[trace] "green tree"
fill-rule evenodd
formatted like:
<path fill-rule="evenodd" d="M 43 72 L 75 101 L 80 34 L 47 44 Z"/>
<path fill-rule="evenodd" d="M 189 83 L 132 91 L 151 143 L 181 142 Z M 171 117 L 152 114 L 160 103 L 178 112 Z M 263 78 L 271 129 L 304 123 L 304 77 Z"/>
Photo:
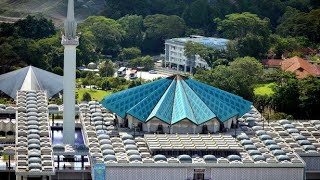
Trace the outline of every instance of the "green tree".
<path fill-rule="evenodd" d="M 270 44 L 269 36 L 271 31 L 270 30 L 270 24 L 268 19 L 261 19 L 255 14 L 245 12 L 243 13 L 237 13 L 226 15 L 224 20 L 219 19 L 221 18 L 216 18 L 215 21 L 217 24 L 217 30 L 222 33 L 224 37 L 234 39 L 235 44 L 237 51 L 238 49 L 237 55 L 238 54 L 242 57 L 247 56 L 251 56 L 257 58 L 263 57 L 266 53 L 269 48 Z"/>
<path fill-rule="evenodd" d="M 141 50 L 139 48 L 133 47 L 129 47 L 131 48 L 123 48 L 120 53 L 118 57 L 119 60 L 122 61 L 127 61 L 133 59 L 134 59 L 141 56 Z"/>
<path fill-rule="evenodd" d="M 99 66 L 100 77 L 101 76 L 105 77 L 103 76 L 112 77 L 114 74 L 114 67 L 112 61 L 107 59 L 108 60 L 103 60 L 103 61 Z"/>
<path fill-rule="evenodd" d="M 154 64 L 153 60 L 151 56 L 143 56 L 145 57 L 140 57 L 133 59 L 129 60 L 128 64 L 130 68 L 131 67 L 135 68 L 139 67 L 143 67 L 144 70 L 150 70 L 154 68 Z"/>
<path fill-rule="evenodd" d="M 82 101 L 87 101 L 85 102 L 91 101 L 91 95 L 87 92 L 86 92 L 83 94 Z"/>
<path fill-rule="evenodd" d="M 120 49 L 120 43 L 122 40 L 125 33 L 121 26 L 117 21 L 101 16 L 89 16 L 79 27 L 79 31 L 86 33 L 87 33 L 91 32 L 89 40 L 90 39 L 92 39 L 97 47 L 96 50 L 99 53 L 112 55 L 116 55 Z"/>
<path fill-rule="evenodd" d="M 60 67 L 54 67 L 53 69 L 53 73 L 54 73 L 58 75 L 63 76 L 63 69 Z"/>
<path fill-rule="evenodd" d="M 178 37 L 182 36 L 185 32 L 185 27 L 186 29 L 185 23 L 183 19 L 175 15 L 167 16 L 168 15 L 156 14 L 155 15 L 151 15 L 147 16 L 144 20 L 145 33 L 145 37 L 143 45 L 143 50 L 146 52 L 156 53 L 161 52 L 163 51 L 164 41 L 171 38 Z"/>
<path fill-rule="evenodd" d="M 24 38 L 39 39 L 47 37 L 49 37 L 55 34 L 55 28 L 53 23 L 52 20 L 49 20 L 41 16 L 39 17 L 32 16 L 28 16 L 24 19 L 22 19 L 16 22 L 15 25 L 16 31 L 18 35 Z"/>
<path fill-rule="evenodd" d="M 141 48 L 143 40 L 143 34 L 144 36 L 143 29 L 143 18 L 142 16 L 134 15 L 127 15 L 123 17 L 117 20 L 117 21 L 122 27 L 126 33 L 125 34 L 121 44 L 122 44 L 122 47 L 139 47 Z"/>
<path fill-rule="evenodd" d="M 320 18 L 319 20 L 320 13 L 320 9 L 316 9 L 311 11 L 308 13 L 301 12 L 293 8 L 289 7 L 281 19 L 280 22 L 279 26 L 277 28 L 277 33 L 285 37 L 291 36 L 295 37 L 296 36 L 303 36 L 308 38 L 311 42 L 318 43 L 320 40 Z"/>
<path fill-rule="evenodd" d="M 216 18 L 215 21 L 217 24 L 217 30 L 222 33 L 224 37 L 232 39 L 238 38 L 242 38 L 250 34 L 261 36 L 265 38 L 269 36 L 270 34 L 269 20 L 267 19 L 260 19 L 256 14 L 248 13 L 250 12 L 245 12 L 243 13 L 236 13 L 230 14 L 225 16 L 225 19 L 221 20 L 220 18 Z"/>
<path fill-rule="evenodd" d="M 210 70 L 204 71 L 206 70 L 198 70 L 196 73 L 195 78 L 201 81 L 212 85 L 216 87 L 238 95 L 244 97 L 245 99 L 252 100 L 253 98 L 253 85 L 261 82 L 261 78 L 263 74 L 263 69 L 262 64 L 258 62 L 255 58 L 249 57 L 242 58 L 238 58 L 234 61 L 229 64 L 229 66 L 224 65 L 220 65 Z"/>
<path fill-rule="evenodd" d="M 202 44 L 189 41 L 185 45 L 185 56 L 189 58 L 190 59 L 194 59 L 195 57 L 193 56 L 198 55 L 206 61 L 209 67 L 213 67 L 213 65 L 215 61 L 225 55 L 223 50 L 216 49 L 202 45 Z"/>
<path fill-rule="evenodd" d="M 186 7 L 182 16 L 184 19 L 187 25 L 194 28 L 201 28 L 207 26 L 209 23 L 210 18 L 209 9 L 209 5 L 207 0 L 197 0 L 193 2 L 190 4 L 191 5 Z"/>

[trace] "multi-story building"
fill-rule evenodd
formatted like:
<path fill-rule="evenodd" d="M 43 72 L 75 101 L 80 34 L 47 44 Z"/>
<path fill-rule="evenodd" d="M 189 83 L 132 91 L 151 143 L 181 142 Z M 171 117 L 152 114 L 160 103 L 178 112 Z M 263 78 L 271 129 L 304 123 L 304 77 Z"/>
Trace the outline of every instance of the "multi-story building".
<path fill-rule="evenodd" d="M 189 41 L 202 44 L 208 47 L 210 47 L 218 49 L 225 49 L 229 40 L 220 38 L 206 37 L 193 35 L 189 37 L 177 38 L 169 39 L 165 41 L 165 62 L 166 66 L 182 71 L 187 72 L 192 72 L 193 68 L 198 67 L 200 67 L 208 69 L 210 68 L 205 60 L 203 59 L 198 55 L 196 55 L 192 57 L 186 57 L 184 53 L 185 49 L 185 44 Z"/>

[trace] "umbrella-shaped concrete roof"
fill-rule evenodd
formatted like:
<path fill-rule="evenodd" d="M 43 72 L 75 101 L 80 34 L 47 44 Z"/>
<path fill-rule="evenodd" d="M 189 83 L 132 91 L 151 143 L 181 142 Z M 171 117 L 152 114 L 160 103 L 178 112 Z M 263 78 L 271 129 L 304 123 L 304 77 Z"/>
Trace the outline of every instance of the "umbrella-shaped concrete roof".
<path fill-rule="evenodd" d="M 101 103 L 107 108 L 123 118 L 128 114 L 143 122 L 147 122 L 155 117 L 169 124 L 174 124 L 182 120 L 187 119 L 198 125 L 215 118 L 222 122 L 223 122 L 235 116 L 241 116 L 250 110 L 252 103 L 240 97 L 222 90 L 188 78 L 179 75 L 175 75 L 170 77 L 162 79 L 113 94 L 104 98 Z"/>
<path fill-rule="evenodd" d="M 63 77 L 41 69 L 31 66 L 29 66 L 24 68 L 4 74 L 0 75 L 0 90 L 2 91 L 11 97 L 15 99 L 16 97 L 16 92 L 19 90 L 26 90 L 24 91 L 33 90 L 43 90 L 47 91 L 47 95 L 50 97 L 56 94 L 63 89 Z"/>

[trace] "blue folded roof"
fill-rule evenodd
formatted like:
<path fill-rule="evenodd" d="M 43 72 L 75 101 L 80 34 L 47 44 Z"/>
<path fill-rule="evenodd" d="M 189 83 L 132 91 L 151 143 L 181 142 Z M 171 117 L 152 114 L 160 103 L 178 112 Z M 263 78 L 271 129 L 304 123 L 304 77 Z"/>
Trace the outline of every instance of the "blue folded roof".
<path fill-rule="evenodd" d="M 252 103 L 239 96 L 232 94 L 222 90 L 188 78 L 179 75 L 175 75 L 170 77 L 155 81 L 107 96 L 101 101 L 101 104 L 124 119 L 128 114 L 143 122 L 146 122 L 154 118 L 159 119 L 168 124 L 174 124 L 182 120 L 188 119 L 195 124 L 198 125 L 202 124 L 214 118 L 218 119 L 221 123 L 235 116 L 241 116 L 250 110 Z"/>

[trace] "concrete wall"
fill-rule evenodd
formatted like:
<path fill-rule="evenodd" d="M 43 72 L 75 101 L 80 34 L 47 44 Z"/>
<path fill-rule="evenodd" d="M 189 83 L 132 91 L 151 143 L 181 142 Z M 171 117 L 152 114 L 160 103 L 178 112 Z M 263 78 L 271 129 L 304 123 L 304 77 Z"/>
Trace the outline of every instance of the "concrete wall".
<path fill-rule="evenodd" d="M 207 125 L 209 132 L 212 133 L 219 131 L 219 126 L 220 126 L 219 122 L 215 119 L 213 119 L 201 125 L 197 126 L 188 120 L 183 120 L 171 126 L 171 128 L 170 132 L 173 133 L 180 133 L 184 134 L 189 133 L 189 134 L 196 133 L 202 133 L 202 129 L 203 125 Z M 156 118 L 155 118 L 145 123 L 142 124 L 143 128 L 143 131 L 150 132 L 156 132 L 158 128 L 159 125 L 162 125 L 165 133 L 169 133 L 169 130 L 170 126 L 162 121 Z M 129 115 L 128 116 L 128 124 L 131 129 L 133 124 L 137 125 L 140 121 Z"/>
<path fill-rule="evenodd" d="M 220 180 L 302 180 L 304 177 L 304 172 L 303 168 L 205 168 L 205 179 Z M 162 167 L 146 168 L 136 167 L 138 168 L 120 167 L 106 167 L 106 179 L 109 180 L 147 180 L 182 180 L 193 179 L 194 172 L 194 168 L 183 167 L 179 168 L 166 168 Z"/>

